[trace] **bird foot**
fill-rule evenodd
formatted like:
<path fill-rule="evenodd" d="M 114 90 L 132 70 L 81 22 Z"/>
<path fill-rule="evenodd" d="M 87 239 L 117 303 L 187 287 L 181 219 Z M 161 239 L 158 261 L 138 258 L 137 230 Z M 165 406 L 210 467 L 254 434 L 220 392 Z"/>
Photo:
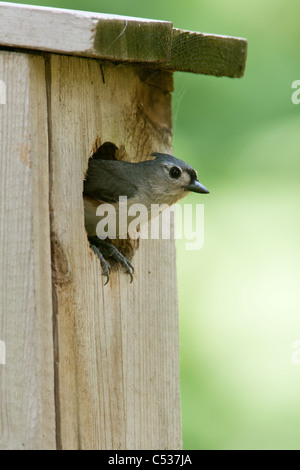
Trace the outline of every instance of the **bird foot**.
<path fill-rule="evenodd" d="M 107 277 L 106 281 L 104 285 L 106 285 L 109 281 L 109 277 L 111 269 L 111 265 L 106 260 L 101 252 L 97 246 L 91 243 L 90 246 L 91 248 L 98 257 L 100 261 L 102 268 L 102 275 Z"/>
<path fill-rule="evenodd" d="M 126 273 L 130 275 L 131 281 L 132 283 L 133 279 L 133 275 L 134 269 L 132 265 L 126 257 L 113 245 L 106 241 L 102 240 L 97 237 L 93 237 L 89 239 L 91 248 L 98 257 L 101 263 L 103 271 L 103 275 L 107 277 L 105 285 L 109 282 L 109 278 L 111 269 L 111 265 L 104 257 L 110 257 L 122 265 Z"/>

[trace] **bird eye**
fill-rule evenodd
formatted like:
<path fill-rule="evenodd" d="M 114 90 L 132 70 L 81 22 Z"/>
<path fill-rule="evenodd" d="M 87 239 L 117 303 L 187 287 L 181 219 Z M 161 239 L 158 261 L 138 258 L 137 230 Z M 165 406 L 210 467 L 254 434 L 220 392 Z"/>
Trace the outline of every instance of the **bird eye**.
<path fill-rule="evenodd" d="M 179 168 L 175 166 L 170 169 L 169 173 L 172 178 L 177 179 L 181 176 L 181 172 L 180 168 Z"/>

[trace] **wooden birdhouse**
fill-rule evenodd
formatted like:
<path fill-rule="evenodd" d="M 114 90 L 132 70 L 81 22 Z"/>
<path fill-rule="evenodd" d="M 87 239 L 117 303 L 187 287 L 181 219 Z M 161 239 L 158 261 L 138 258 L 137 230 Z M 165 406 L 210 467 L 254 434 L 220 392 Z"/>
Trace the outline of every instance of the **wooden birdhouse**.
<path fill-rule="evenodd" d="M 110 282 L 105 285 L 99 261 L 89 246 L 84 224 L 83 181 L 91 153 L 108 142 L 115 146 L 117 158 L 134 162 L 147 159 L 153 151 L 172 154 L 171 94 L 173 90 L 173 72 L 179 71 L 220 76 L 241 77 L 244 71 L 247 45 L 244 39 L 179 30 L 170 22 L 0 2 L 0 147 L 1 151 L 0 246 L 0 449 L 181 449 L 181 435 L 177 285 L 174 240 L 142 240 L 132 259 L 135 269 L 133 283 L 120 269 L 111 273 Z"/>

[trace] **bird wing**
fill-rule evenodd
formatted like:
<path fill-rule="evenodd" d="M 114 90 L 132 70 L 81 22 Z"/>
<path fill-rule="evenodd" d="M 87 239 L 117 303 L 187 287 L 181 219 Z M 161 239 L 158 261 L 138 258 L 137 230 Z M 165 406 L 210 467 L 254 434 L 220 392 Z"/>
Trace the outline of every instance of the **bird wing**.
<path fill-rule="evenodd" d="M 100 202 L 107 202 L 112 203 L 118 201 L 120 196 L 127 196 L 127 198 L 133 197 L 137 191 L 136 181 L 134 169 L 131 167 L 132 163 L 120 161 L 92 159 L 91 157 L 89 164 L 84 183 L 84 195 L 94 199 Z"/>

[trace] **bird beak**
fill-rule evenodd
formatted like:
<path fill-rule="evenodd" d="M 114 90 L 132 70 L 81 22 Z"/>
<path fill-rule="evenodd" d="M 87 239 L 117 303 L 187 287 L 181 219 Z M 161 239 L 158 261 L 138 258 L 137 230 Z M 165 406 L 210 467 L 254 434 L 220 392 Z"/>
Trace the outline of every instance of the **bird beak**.
<path fill-rule="evenodd" d="M 190 191 L 192 192 L 208 194 L 209 192 L 209 190 L 197 180 L 193 180 L 185 189 L 186 191 Z"/>

